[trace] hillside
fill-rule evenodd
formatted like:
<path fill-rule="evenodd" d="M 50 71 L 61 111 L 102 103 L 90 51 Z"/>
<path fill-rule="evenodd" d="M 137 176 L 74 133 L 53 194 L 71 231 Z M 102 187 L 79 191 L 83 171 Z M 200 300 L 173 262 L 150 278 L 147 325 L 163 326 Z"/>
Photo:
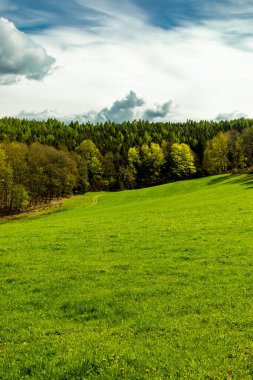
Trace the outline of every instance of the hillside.
<path fill-rule="evenodd" d="M 109 123 L 94 126 L 90 124 L 86 125 L 72 124 L 68 126 L 54 120 L 39 122 L 5 118 L 0 120 L 0 216 L 17 214 L 57 198 L 97 191 L 114 191 L 145 188 L 187 179 L 200 178 L 207 175 L 214 175 L 232 173 L 253 174 L 253 120 L 240 119 L 229 122 L 187 122 L 182 124 L 137 122 L 117 124 Z M 74 138 L 73 144 L 69 143 Z"/>
<path fill-rule="evenodd" d="M 113 193 L 90 193 L 68 199 L 58 211 L 0 223 L 1 286 L 0 379 L 6 379 L 145 379 L 251 379 L 253 375 L 253 324 L 252 320 L 253 258 L 252 254 L 253 238 L 253 175 L 224 175 L 179 182 L 151 188 Z"/>

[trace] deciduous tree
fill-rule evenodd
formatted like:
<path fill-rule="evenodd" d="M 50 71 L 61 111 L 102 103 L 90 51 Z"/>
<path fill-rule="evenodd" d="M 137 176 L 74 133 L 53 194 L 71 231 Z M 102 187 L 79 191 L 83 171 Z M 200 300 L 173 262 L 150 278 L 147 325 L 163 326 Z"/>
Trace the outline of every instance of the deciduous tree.
<path fill-rule="evenodd" d="M 172 171 L 175 176 L 180 178 L 184 177 L 188 177 L 191 175 L 196 173 L 196 168 L 194 162 L 194 155 L 190 148 L 187 144 L 181 143 L 182 144 L 176 143 L 174 143 L 171 148 L 171 153 L 170 153 L 172 161 Z"/>
<path fill-rule="evenodd" d="M 204 152 L 204 156 L 203 165 L 207 172 L 211 174 L 218 174 L 227 172 L 228 167 L 229 165 L 229 161 L 228 157 L 229 153 L 229 144 L 228 146 L 229 139 L 229 135 L 223 132 L 219 132 L 212 140 L 210 140 L 207 144 L 206 148 Z"/>

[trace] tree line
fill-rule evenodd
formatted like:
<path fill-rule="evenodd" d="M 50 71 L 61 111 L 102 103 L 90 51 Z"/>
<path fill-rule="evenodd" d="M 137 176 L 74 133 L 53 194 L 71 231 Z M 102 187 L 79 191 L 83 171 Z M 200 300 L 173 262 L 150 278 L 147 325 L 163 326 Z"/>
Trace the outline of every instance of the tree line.
<path fill-rule="evenodd" d="M 112 191 L 137 188 L 169 182 L 174 180 L 235 171 L 253 172 L 253 121 L 248 119 L 240 119 L 232 121 L 214 122 L 203 121 L 199 122 L 188 121 L 184 123 L 151 123 L 144 121 L 136 121 L 117 124 L 109 122 L 98 125 L 71 123 L 67 125 L 54 119 L 42 122 L 22 120 L 11 118 L 2 118 L 0 124 L 0 214 L 9 214 L 18 212 L 37 204 L 50 201 L 55 198 L 92 191 Z"/>

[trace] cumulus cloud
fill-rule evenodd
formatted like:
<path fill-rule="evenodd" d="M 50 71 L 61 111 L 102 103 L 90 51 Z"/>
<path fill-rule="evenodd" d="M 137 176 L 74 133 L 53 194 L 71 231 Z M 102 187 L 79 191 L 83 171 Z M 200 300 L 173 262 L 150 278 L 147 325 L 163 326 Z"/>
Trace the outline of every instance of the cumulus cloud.
<path fill-rule="evenodd" d="M 248 118 L 249 116 L 247 114 L 236 111 L 232 111 L 234 112 L 224 113 L 220 113 L 215 117 L 215 121 L 233 120 L 235 119 L 244 118 Z"/>
<path fill-rule="evenodd" d="M 55 59 L 47 54 L 46 50 L 41 46 L 35 43 L 25 34 L 16 29 L 15 25 L 4 18 L 0 18 L 0 84 L 5 84 L 7 85 L 15 83 L 22 77 L 24 77 L 30 80 L 42 80 L 45 76 L 49 74 L 52 69 Z"/>
<path fill-rule="evenodd" d="M 152 121 L 153 120 L 159 118 L 165 118 L 170 113 L 172 106 L 172 101 L 169 101 L 162 104 L 161 105 L 157 104 L 156 103 L 155 108 L 149 108 L 144 111 L 143 115 L 143 119 Z"/>
<path fill-rule="evenodd" d="M 110 121 L 118 123 L 125 121 L 131 121 L 135 119 L 143 119 L 151 121 L 155 121 L 165 117 L 173 113 L 174 107 L 172 101 L 169 101 L 162 104 L 157 104 L 152 108 L 147 108 L 144 99 L 138 96 L 134 91 L 130 91 L 123 99 L 117 100 L 114 102 L 110 108 L 104 108 L 98 112 L 93 110 L 87 112 L 74 115 L 65 116 L 61 115 L 55 110 L 46 110 L 39 112 L 31 112 L 21 111 L 16 117 L 20 119 L 35 120 L 46 120 L 49 118 L 55 118 L 63 122 L 68 123 L 72 121 L 77 121 L 80 123 L 85 123 L 89 122 L 95 124 Z"/>
<path fill-rule="evenodd" d="M 118 100 L 114 102 L 111 108 L 103 108 L 100 112 L 90 111 L 87 113 L 77 115 L 72 117 L 72 119 L 81 122 L 85 122 L 89 121 L 93 123 L 103 123 L 110 120 L 111 121 L 119 123 L 125 121 L 131 121 L 135 119 L 143 119 L 151 121 L 155 121 L 156 119 L 165 118 L 172 111 L 173 105 L 172 101 L 169 101 L 162 104 L 157 104 L 152 108 L 147 108 L 145 101 L 143 98 L 137 96 L 135 92 L 131 91 L 124 99 Z"/>
<path fill-rule="evenodd" d="M 103 122 L 107 120 L 109 120 L 117 122 L 121 122 L 125 120 L 133 120 L 134 118 L 134 112 L 136 108 L 141 106 L 145 103 L 143 99 L 142 98 L 138 98 L 135 92 L 131 91 L 124 99 L 120 100 L 116 100 L 113 104 L 111 108 L 105 108 L 100 111 L 97 115 L 97 121 L 99 122 Z"/>
<path fill-rule="evenodd" d="M 136 116 L 136 110 L 145 104 L 145 101 L 141 98 L 137 96 L 135 92 L 130 91 L 124 99 L 116 100 L 110 108 L 103 108 L 100 112 L 93 111 L 89 111 L 89 112 L 72 116 L 72 120 L 82 122 L 103 123 L 110 120 L 111 121 L 119 123 L 127 120 L 132 121 Z"/>

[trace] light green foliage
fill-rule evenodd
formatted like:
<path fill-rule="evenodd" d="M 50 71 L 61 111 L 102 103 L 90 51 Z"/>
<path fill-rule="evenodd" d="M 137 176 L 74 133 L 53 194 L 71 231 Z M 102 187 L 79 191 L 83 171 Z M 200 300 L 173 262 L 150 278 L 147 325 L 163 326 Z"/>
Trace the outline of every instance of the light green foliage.
<path fill-rule="evenodd" d="M 228 133 L 220 132 L 213 139 L 209 141 L 206 148 L 204 152 L 204 162 L 203 164 L 205 169 L 211 174 L 215 174 L 226 173 L 228 168 L 229 162 L 228 158 L 229 150 L 229 137 Z"/>
<path fill-rule="evenodd" d="M 100 179 L 103 172 L 103 165 L 102 163 L 103 159 L 101 154 L 99 150 L 94 143 L 90 140 L 84 140 L 79 146 L 76 150 L 78 154 L 79 154 L 86 160 L 88 168 L 89 174 L 89 179 L 92 185 L 98 179 Z"/>
<path fill-rule="evenodd" d="M 163 165 L 164 165 L 165 161 L 165 156 L 163 150 L 159 145 L 160 144 L 154 143 L 152 142 L 149 146 L 146 144 L 142 145 L 141 149 L 142 157 L 142 161 L 144 165 L 144 171 L 146 171 L 147 175 L 150 179 L 151 181 L 156 179 L 159 175 Z"/>
<path fill-rule="evenodd" d="M 147 189 L 109 193 L 90 193 L 67 200 L 61 209 L 51 210 L 48 214 L 9 221 L 0 224 L 0 285 L 1 289 L 0 318 L 0 380 L 36 379 L 43 380 L 73 380 L 90 379 L 94 380 L 179 379 L 253 379 L 253 333 L 252 313 L 253 265 L 253 215 L 252 176 L 229 176 L 225 175 L 175 183 Z"/>
<path fill-rule="evenodd" d="M 90 140 L 84 140 L 79 146 L 76 150 L 87 162 L 89 164 L 91 163 L 95 156 L 100 162 L 102 159 L 102 157 L 98 149 L 94 143 Z"/>
<path fill-rule="evenodd" d="M 154 143 L 152 142 L 148 147 L 145 143 L 142 147 L 142 150 L 143 158 L 151 168 L 151 171 L 158 172 L 163 164 L 165 163 L 165 158 L 163 150 L 159 145 L 160 144 Z"/>
<path fill-rule="evenodd" d="M 137 172 L 137 168 L 140 164 L 141 162 L 140 157 L 140 153 L 138 148 L 136 147 L 130 147 L 128 153 L 128 162 L 130 167 L 133 171 L 135 173 Z"/>
<path fill-rule="evenodd" d="M 171 146 L 171 150 L 170 154 L 172 159 L 173 165 L 172 170 L 173 174 L 174 174 L 179 177 L 186 177 L 196 173 L 196 168 L 194 162 L 194 155 L 190 148 L 187 144 L 181 143 L 183 144 L 175 143 Z"/>
<path fill-rule="evenodd" d="M 89 167 L 89 168 L 93 176 L 97 175 L 101 175 L 103 171 L 102 164 L 100 160 L 97 156 L 93 156 L 89 162 L 88 161 Z"/>
<path fill-rule="evenodd" d="M 128 163 L 134 174 L 137 174 L 144 178 L 146 177 L 151 181 L 155 179 L 160 173 L 161 169 L 165 162 L 165 157 L 163 149 L 157 143 L 151 142 L 150 144 L 144 143 L 140 148 L 136 147 L 131 147 L 128 152 Z"/>

